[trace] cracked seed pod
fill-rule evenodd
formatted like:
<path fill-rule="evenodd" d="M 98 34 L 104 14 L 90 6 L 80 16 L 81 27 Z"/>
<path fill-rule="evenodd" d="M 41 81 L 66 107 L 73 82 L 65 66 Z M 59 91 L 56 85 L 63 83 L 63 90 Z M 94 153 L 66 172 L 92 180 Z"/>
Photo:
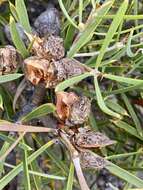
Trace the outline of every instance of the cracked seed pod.
<path fill-rule="evenodd" d="M 58 92 L 57 95 L 57 103 L 56 105 L 57 109 L 57 113 L 60 119 L 64 122 L 65 122 L 65 125 L 69 126 L 73 126 L 77 125 L 82 124 L 87 120 L 90 113 L 91 102 L 90 101 L 87 97 L 83 96 L 78 96 L 73 92 L 68 92 L 70 93 L 64 92 Z"/>
<path fill-rule="evenodd" d="M 80 159 L 81 165 L 83 168 L 90 169 L 102 169 L 107 165 L 107 161 L 103 158 L 90 151 L 81 151 L 80 154 Z"/>
<path fill-rule="evenodd" d="M 42 82 L 45 83 L 46 86 L 50 87 L 55 86 L 56 80 L 55 75 L 54 71 L 55 72 L 53 65 L 51 64 L 50 63 L 48 60 L 40 58 L 36 56 L 32 56 L 24 60 L 24 65 L 26 78 L 30 81 L 31 81 L 32 84 L 36 85 Z"/>
<path fill-rule="evenodd" d="M 32 49 L 35 55 L 37 55 L 39 57 L 47 59 L 50 61 L 53 60 L 59 60 L 64 57 L 65 53 L 65 50 L 63 44 L 63 39 L 57 36 L 52 36 L 52 35 L 48 37 L 48 40 L 46 40 L 43 38 L 36 37 L 34 42 L 33 45 Z M 33 38 L 32 36 L 31 38 Z"/>
<path fill-rule="evenodd" d="M 39 56 L 33 56 L 24 60 L 25 72 L 28 80 L 29 80 L 35 85 L 36 85 L 40 82 L 41 82 L 45 83 L 47 89 L 48 88 L 53 88 L 59 83 L 66 79 L 70 78 L 70 77 L 79 75 L 87 71 L 86 70 L 77 60 L 65 58 L 59 61 L 53 61 L 51 62 L 46 59 L 38 57 Z"/>
<path fill-rule="evenodd" d="M 80 128 L 79 127 L 78 132 L 75 136 L 75 140 L 74 140 L 77 146 L 81 147 L 82 148 L 101 148 L 106 146 L 111 145 L 115 143 L 115 141 L 111 140 L 106 136 L 103 134 L 99 132 L 92 131 L 90 128 L 86 127 L 84 128 Z"/>
<path fill-rule="evenodd" d="M 40 37 L 43 37 L 47 35 L 48 34 L 58 36 L 60 33 L 60 25 L 59 14 L 58 10 L 51 5 L 52 6 L 48 6 L 48 8 L 43 13 L 38 16 L 34 23 L 34 26 Z"/>
<path fill-rule="evenodd" d="M 7 74 L 15 72 L 17 68 L 20 61 L 20 56 L 14 47 L 10 45 L 5 46 L 4 48 L 0 48 L 0 75 Z"/>
<path fill-rule="evenodd" d="M 88 71 L 81 63 L 74 59 L 66 58 L 64 58 L 60 60 L 55 62 L 54 63 L 55 66 L 57 71 L 57 76 L 58 80 L 59 80 L 63 81 L 62 80 L 70 78 L 75 76 L 80 75 Z"/>

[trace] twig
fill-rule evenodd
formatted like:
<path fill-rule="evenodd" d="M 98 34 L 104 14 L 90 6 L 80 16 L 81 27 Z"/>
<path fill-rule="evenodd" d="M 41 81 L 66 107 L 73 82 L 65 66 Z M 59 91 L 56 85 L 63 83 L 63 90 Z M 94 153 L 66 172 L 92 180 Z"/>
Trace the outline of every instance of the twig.
<path fill-rule="evenodd" d="M 90 190 L 87 184 L 82 171 L 80 164 L 80 160 L 79 155 L 77 151 L 74 147 L 70 142 L 65 133 L 63 132 L 60 133 L 63 143 L 66 145 L 67 148 L 70 152 L 71 156 L 76 172 L 78 179 L 81 189 L 82 190 Z"/>
<path fill-rule="evenodd" d="M 100 54 L 100 51 L 95 51 L 97 52 L 82 53 L 78 53 L 73 56 L 75 57 L 89 57 L 96 56 Z M 120 42 L 119 42 L 114 45 L 106 49 L 106 52 L 111 51 L 115 49 L 120 49 L 126 46 L 122 43 Z"/>
<path fill-rule="evenodd" d="M 17 124 L 9 123 L 0 123 L 0 131 L 4 131 L 15 132 L 26 132 L 24 133 L 31 132 L 36 132 L 34 133 L 41 132 L 45 132 L 43 133 L 47 132 L 50 132 L 57 133 L 56 129 L 51 128 L 41 127 L 26 125 Z"/>

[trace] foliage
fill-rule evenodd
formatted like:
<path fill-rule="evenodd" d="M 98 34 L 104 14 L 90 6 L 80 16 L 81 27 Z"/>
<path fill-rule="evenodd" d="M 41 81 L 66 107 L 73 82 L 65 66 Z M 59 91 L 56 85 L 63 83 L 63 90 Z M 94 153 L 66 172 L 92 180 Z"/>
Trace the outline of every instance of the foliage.
<path fill-rule="evenodd" d="M 53 118 L 57 116 L 56 109 L 54 105 L 55 97 L 55 93 L 62 91 L 68 88 L 80 94 L 83 94 L 92 100 L 92 108 L 90 117 L 87 123 L 92 129 L 105 133 L 112 139 L 116 141 L 116 144 L 103 149 L 93 151 L 105 157 L 107 164 L 105 168 L 114 175 L 124 180 L 123 189 L 143 188 L 143 181 L 139 175 L 140 169 L 142 172 L 143 164 L 142 158 L 143 152 L 142 148 L 143 134 L 143 130 L 142 126 L 143 120 L 142 116 L 143 112 L 143 96 L 142 89 L 143 77 L 142 73 L 143 69 L 142 40 L 143 31 L 142 33 L 143 24 L 140 22 L 143 17 L 141 13 L 143 6 L 141 1 L 131 0 L 132 1 L 125 0 L 121 1 L 107 0 L 101 5 L 100 1 L 95 0 L 82 0 L 76 1 L 66 0 L 59 0 L 59 5 L 62 17 L 61 20 L 61 35 L 63 38 L 68 57 L 78 58 L 90 71 L 63 81 L 56 86 L 55 90 L 47 90 L 46 98 L 46 102 L 23 116 L 17 125 L 28 121 L 41 118 L 48 114 L 53 114 Z M 5 160 L 5 158 L 1 160 L 2 155 L 6 153 L 18 137 L 11 137 L 11 135 L 5 132 L 0 132 L 1 145 L 0 156 L 0 189 L 2 189 L 14 179 L 22 170 L 25 180 L 24 189 L 28 190 L 35 189 L 44 189 L 44 185 L 52 189 L 64 189 L 71 190 L 75 187 L 80 188 L 76 176 L 74 176 L 74 166 L 69 156 L 66 157 L 69 153 L 62 144 L 56 145 L 57 139 L 50 139 L 54 136 L 43 135 L 35 133 L 30 133 L 29 139 L 25 137 L 20 141 L 15 149 L 23 154 L 22 158 L 16 166 L 8 164 Z M 31 34 L 31 28 L 25 4 L 23 0 L 16 0 L 15 5 L 9 2 L 9 9 L 6 15 L 0 14 L 0 23 L 1 26 L 9 21 L 11 34 L 13 42 L 18 51 L 24 58 L 28 57 L 30 53 L 21 38 L 16 27 L 17 20 L 22 26 L 26 34 Z M 5 87 L 5 83 L 13 81 L 18 87 L 21 77 L 25 74 L 20 70 L 16 73 L 0 76 L 0 110 L 1 120 L 5 122 L 12 122 L 14 114 L 12 107 L 12 103 L 14 98 L 11 94 Z M 39 156 L 46 166 L 45 173 L 39 164 Z M 1 46 L 6 42 L 1 34 L 0 38 Z M 87 175 L 94 175 L 98 175 L 99 171 L 95 170 Z M 4 167 L 12 168 L 9 173 L 5 173 Z"/>

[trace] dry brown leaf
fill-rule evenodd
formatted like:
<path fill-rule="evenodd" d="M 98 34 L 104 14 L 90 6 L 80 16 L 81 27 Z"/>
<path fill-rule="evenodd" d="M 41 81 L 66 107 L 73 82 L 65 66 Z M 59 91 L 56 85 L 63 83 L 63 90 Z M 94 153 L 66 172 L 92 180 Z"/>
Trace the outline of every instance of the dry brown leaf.
<path fill-rule="evenodd" d="M 86 128 L 79 128 L 78 131 L 79 131 L 75 136 L 75 141 L 76 145 L 82 148 L 101 148 L 106 146 L 111 145 L 115 143 L 115 141 L 111 140 L 105 135 L 99 132 L 92 131 L 90 128 L 84 127 Z"/>

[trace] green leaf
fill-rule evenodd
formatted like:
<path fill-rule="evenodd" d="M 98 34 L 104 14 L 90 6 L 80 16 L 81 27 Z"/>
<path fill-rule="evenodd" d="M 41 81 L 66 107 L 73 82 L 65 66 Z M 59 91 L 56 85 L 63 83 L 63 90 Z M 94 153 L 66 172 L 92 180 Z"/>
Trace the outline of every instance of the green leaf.
<path fill-rule="evenodd" d="M 14 44 L 20 53 L 23 57 L 24 58 L 28 57 L 29 54 L 25 46 L 25 45 L 21 39 L 16 27 L 16 24 L 12 16 L 10 16 L 10 31 L 12 38 Z"/>
<path fill-rule="evenodd" d="M 110 43 L 119 26 L 122 21 L 127 9 L 128 5 L 128 0 L 124 0 L 124 1 L 121 5 L 116 15 L 113 20 L 107 33 L 105 39 L 101 48 L 100 53 L 97 58 L 96 63 L 96 68 L 98 68 L 106 51 L 106 50 Z"/>
<path fill-rule="evenodd" d="M 101 110 L 107 114 L 113 116 L 111 117 L 121 118 L 121 116 L 117 113 L 114 112 L 107 107 L 102 96 L 98 83 L 97 77 L 94 77 L 94 82 L 96 94 L 97 102 Z"/>
<path fill-rule="evenodd" d="M 9 149 L 10 145 L 10 143 L 8 142 L 4 142 L 4 143 L 1 148 L 0 153 L 0 157 Z M 0 163 L 0 178 L 4 170 L 4 163 L 5 159 L 3 159 Z"/>
<path fill-rule="evenodd" d="M 5 134 L 0 133 L 0 139 L 7 142 L 11 144 L 15 142 L 15 139 L 9 136 L 3 135 Z M 26 144 L 25 144 L 21 142 L 19 142 L 18 147 L 24 150 L 30 151 L 33 150 L 31 147 Z"/>
<path fill-rule="evenodd" d="M 12 182 L 12 179 L 18 175 L 23 169 L 23 163 L 21 163 L 19 164 L 7 174 L 1 179 L 0 180 L 0 190 L 2 190 L 11 180 Z M 50 141 L 44 145 L 28 157 L 27 162 L 29 164 L 39 156 L 49 147 L 54 144 L 54 142 L 56 141 L 52 140 Z"/>
<path fill-rule="evenodd" d="M 139 149 L 139 150 L 135 152 L 131 152 L 127 153 L 119 154 L 108 156 L 105 158 L 109 160 L 115 159 L 118 159 L 126 157 L 128 157 L 140 154 L 142 155 L 143 153 L 142 149 Z"/>
<path fill-rule="evenodd" d="M 4 109 L 3 106 L 3 99 L 1 93 L 0 95 L 0 109 L 4 110 L 2 109 Z"/>
<path fill-rule="evenodd" d="M 60 176 L 58 176 L 45 173 L 47 174 L 43 173 L 42 173 L 35 171 L 29 171 L 29 173 L 37 176 L 51 179 L 58 180 L 64 180 L 67 178 Z"/>
<path fill-rule="evenodd" d="M 16 0 L 15 2 L 16 6 L 16 10 L 18 14 L 18 16 L 20 23 L 27 32 L 29 33 L 33 32 L 31 30 L 31 26 L 30 25 L 28 16 L 26 7 L 24 1 L 25 0 Z"/>
<path fill-rule="evenodd" d="M 97 16 L 102 16 L 106 15 L 109 10 L 111 7 L 114 1 L 115 0 L 112 0 L 105 2 L 100 8 L 96 10 L 95 16 L 94 15 L 91 21 L 90 19 L 90 21 L 83 32 L 79 34 L 79 38 L 77 39 L 76 43 L 74 43 L 70 49 L 70 51 L 68 53 L 68 57 L 73 57 L 75 53 L 77 53 L 80 49 L 82 47 L 91 39 L 93 35 L 95 30 L 100 23 L 101 23 L 102 19 L 102 17 L 98 18 L 95 17 Z"/>
<path fill-rule="evenodd" d="M 1 75 L 0 78 L 0 84 L 4 83 L 15 80 L 23 76 L 23 74 L 15 73 L 17 74 L 15 74 Z"/>
<path fill-rule="evenodd" d="M 45 173 L 37 172 L 38 171 L 29 170 L 29 174 L 30 174 L 34 175 L 38 177 L 42 177 L 51 179 L 60 180 L 66 180 L 66 177 L 62 176 L 53 175 Z M 4 165 L 10 168 L 15 168 L 15 166 L 7 163 L 4 163 Z"/>
<path fill-rule="evenodd" d="M 137 130 L 135 128 L 123 121 L 118 120 L 116 121 L 112 121 L 116 126 L 122 129 L 123 129 L 128 133 L 134 136 L 143 141 L 143 138 L 139 135 L 138 134 Z"/>
<path fill-rule="evenodd" d="M 125 170 L 114 164 L 110 162 L 109 161 L 106 167 L 106 169 L 107 169 L 113 174 L 117 176 L 131 184 L 139 188 L 142 188 L 143 186 L 143 180 L 140 179 L 131 173 L 126 170 Z"/>
<path fill-rule="evenodd" d="M 44 104 L 38 107 L 29 113 L 21 119 L 22 122 L 26 122 L 35 118 L 37 118 L 48 114 L 51 113 L 55 112 L 56 108 L 55 108 L 54 104 L 50 103 L 45 103 L 47 104 Z"/>
<path fill-rule="evenodd" d="M 136 85 L 143 83 L 143 80 L 138 79 L 134 79 L 120 76 L 116 76 L 111 74 L 104 74 L 103 77 L 113 80 L 124 83 Z"/>
<path fill-rule="evenodd" d="M 117 103 L 112 100 L 106 100 L 105 102 L 108 107 L 114 111 L 122 115 L 129 116 L 126 110 L 121 106 Z"/>
<path fill-rule="evenodd" d="M 25 179 L 23 180 L 25 181 L 24 185 L 26 190 L 31 190 L 30 178 L 29 173 L 28 164 L 28 160 L 27 159 L 28 155 L 26 150 L 24 150 L 23 163 L 23 170 Z"/>
<path fill-rule="evenodd" d="M 64 6 L 64 2 L 63 4 L 62 0 L 58 0 L 60 7 L 63 12 L 65 16 L 72 25 L 76 28 L 78 28 L 78 27 L 73 20 L 68 14 L 68 13 L 65 8 Z"/>
<path fill-rule="evenodd" d="M 12 14 L 15 20 L 18 22 L 19 18 L 18 20 L 18 15 L 16 9 L 16 8 L 9 0 L 9 7 Z"/>
<path fill-rule="evenodd" d="M 138 52 L 134 53 L 132 52 L 131 47 L 131 43 L 134 31 L 135 30 L 131 30 L 130 34 L 128 38 L 127 44 L 127 48 L 126 52 L 127 50 L 127 55 L 130 57 L 135 57 L 136 56 Z"/>
<path fill-rule="evenodd" d="M 139 135 L 143 136 L 143 132 L 139 118 L 138 119 L 137 115 L 134 110 L 131 104 L 131 103 L 126 95 L 124 93 L 120 95 L 122 96 L 122 97 L 129 112 L 133 120 L 137 130 L 139 134 Z"/>
<path fill-rule="evenodd" d="M 62 91 L 67 88 L 72 86 L 73 84 L 77 83 L 86 78 L 93 75 L 94 74 L 87 72 L 89 73 L 85 73 L 78 76 L 73 77 L 62 82 L 56 86 L 55 91 L 55 92 Z"/>
<path fill-rule="evenodd" d="M 73 188 L 74 172 L 74 165 L 71 161 L 70 167 L 68 179 L 66 190 L 72 190 Z"/>

